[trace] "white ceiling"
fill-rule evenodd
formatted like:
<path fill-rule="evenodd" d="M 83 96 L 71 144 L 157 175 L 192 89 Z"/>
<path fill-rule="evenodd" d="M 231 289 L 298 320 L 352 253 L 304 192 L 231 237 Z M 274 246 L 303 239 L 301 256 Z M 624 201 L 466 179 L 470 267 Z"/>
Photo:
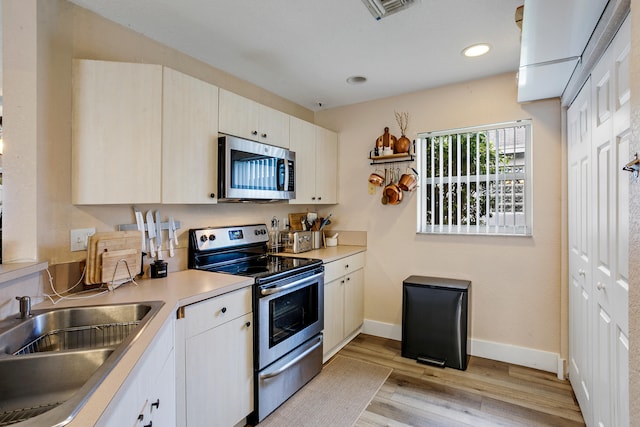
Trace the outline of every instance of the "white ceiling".
<path fill-rule="evenodd" d="M 70 0 L 75 3 L 147 36 L 314 111 L 396 95 L 517 70 L 520 57 L 520 32 L 514 21 L 515 10 L 525 0 L 417 0 L 416 5 L 376 22 L 361 0 L 123 0 Z M 487 42 L 493 47 L 490 53 L 480 58 L 466 58 L 461 53 L 462 49 L 477 42 Z M 347 76 L 364 75 L 369 80 L 364 84 L 355 86 L 346 84 Z"/>

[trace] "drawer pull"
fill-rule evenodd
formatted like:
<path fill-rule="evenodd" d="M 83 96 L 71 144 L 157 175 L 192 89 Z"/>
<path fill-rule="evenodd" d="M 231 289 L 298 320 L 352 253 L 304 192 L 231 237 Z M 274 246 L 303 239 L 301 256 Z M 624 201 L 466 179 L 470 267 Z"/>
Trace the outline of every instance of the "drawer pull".
<path fill-rule="evenodd" d="M 156 402 L 152 403 L 151 405 L 152 409 L 154 406 L 157 410 L 159 407 L 159 399 L 157 399 Z"/>
<path fill-rule="evenodd" d="M 248 322 L 247 321 L 245 325 L 247 328 L 251 326 L 251 322 L 249 321 Z"/>
<path fill-rule="evenodd" d="M 227 309 L 228 308 L 224 307 L 221 309 L 221 311 L 223 314 L 226 313 Z"/>

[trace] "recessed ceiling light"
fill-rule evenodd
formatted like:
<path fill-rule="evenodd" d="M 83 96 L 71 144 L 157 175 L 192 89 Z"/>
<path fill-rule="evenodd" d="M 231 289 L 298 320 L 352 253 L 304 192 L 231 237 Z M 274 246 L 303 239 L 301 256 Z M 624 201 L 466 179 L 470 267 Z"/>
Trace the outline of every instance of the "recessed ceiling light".
<path fill-rule="evenodd" d="M 489 44 L 483 43 L 478 44 L 472 45 L 464 49 L 462 52 L 463 55 L 469 57 L 475 57 L 483 55 L 489 52 L 490 48 L 491 48 Z"/>
<path fill-rule="evenodd" d="M 347 84 L 356 85 L 365 83 L 367 80 L 367 78 L 363 76 L 351 76 L 346 79 Z"/>

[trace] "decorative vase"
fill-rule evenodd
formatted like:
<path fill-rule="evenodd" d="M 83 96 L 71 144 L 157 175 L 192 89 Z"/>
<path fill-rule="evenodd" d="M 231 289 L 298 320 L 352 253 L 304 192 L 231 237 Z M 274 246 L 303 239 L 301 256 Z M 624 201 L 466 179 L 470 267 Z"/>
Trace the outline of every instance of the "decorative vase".
<path fill-rule="evenodd" d="M 404 153 L 408 153 L 410 148 L 411 142 L 404 134 L 396 140 L 394 152 L 397 154 Z"/>

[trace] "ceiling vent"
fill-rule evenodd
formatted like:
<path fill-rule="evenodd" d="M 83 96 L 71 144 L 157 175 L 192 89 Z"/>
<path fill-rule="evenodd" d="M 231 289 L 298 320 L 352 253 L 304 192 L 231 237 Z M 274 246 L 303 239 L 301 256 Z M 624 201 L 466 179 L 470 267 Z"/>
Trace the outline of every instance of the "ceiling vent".
<path fill-rule="evenodd" d="M 383 18 L 407 8 L 412 5 L 417 1 L 415 0 L 362 0 L 372 15 L 377 21 Z"/>

